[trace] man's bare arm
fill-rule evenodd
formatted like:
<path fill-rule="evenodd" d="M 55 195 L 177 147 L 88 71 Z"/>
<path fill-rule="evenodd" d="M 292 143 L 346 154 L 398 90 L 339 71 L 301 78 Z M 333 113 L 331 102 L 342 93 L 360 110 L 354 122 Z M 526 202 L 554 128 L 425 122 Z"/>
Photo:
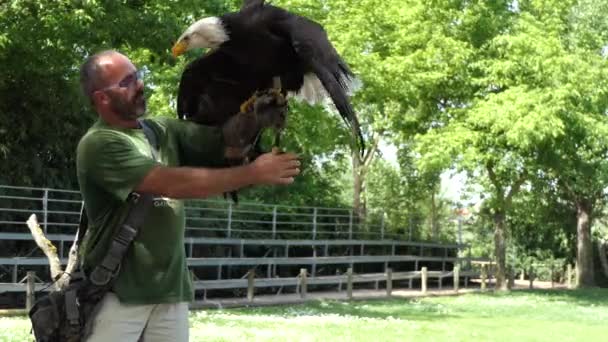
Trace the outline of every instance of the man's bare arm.
<path fill-rule="evenodd" d="M 243 166 L 219 169 L 180 167 L 165 167 L 159 166 L 152 169 L 144 178 L 135 190 L 139 192 L 148 193 L 177 199 L 194 198 L 204 198 L 236 190 L 248 186 L 266 184 L 286 185 L 292 183 L 299 172 L 299 162 L 294 154 L 281 154 L 267 153 L 257 158 L 253 163 Z"/>

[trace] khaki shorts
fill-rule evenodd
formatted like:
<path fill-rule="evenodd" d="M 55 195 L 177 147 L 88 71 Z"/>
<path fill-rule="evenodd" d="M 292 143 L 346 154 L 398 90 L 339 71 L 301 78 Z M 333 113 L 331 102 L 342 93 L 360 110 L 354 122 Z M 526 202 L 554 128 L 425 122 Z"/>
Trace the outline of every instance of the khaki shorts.
<path fill-rule="evenodd" d="M 129 304 L 121 304 L 114 293 L 107 293 L 102 301 L 100 310 L 94 318 L 91 335 L 86 342 L 163 342 L 168 341 L 187 342 L 189 338 L 188 303 L 160 304 L 139 305 Z"/>

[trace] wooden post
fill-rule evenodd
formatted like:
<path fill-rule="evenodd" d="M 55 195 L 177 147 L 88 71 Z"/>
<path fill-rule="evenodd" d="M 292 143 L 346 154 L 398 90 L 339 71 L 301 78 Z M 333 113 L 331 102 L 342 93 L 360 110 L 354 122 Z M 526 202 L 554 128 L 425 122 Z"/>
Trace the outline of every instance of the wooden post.
<path fill-rule="evenodd" d="M 247 275 L 248 283 L 247 298 L 249 302 L 253 302 L 254 296 L 254 285 L 255 273 L 254 269 L 250 269 Z"/>
<path fill-rule="evenodd" d="M 33 305 L 35 301 L 35 272 L 33 271 L 28 271 L 27 273 L 27 277 L 26 282 L 27 280 L 26 295 L 26 311 L 29 312 Z"/>
<path fill-rule="evenodd" d="M 352 268 L 348 268 L 347 271 L 347 297 L 350 301 L 353 297 L 353 270 Z"/>
<path fill-rule="evenodd" d="M 386 286 L 387 296 L 389 296 L 389 298 L 392 294 L 392 268 L 387 268 L 386 271 L 386 275 L 387 277 L 386 282 Z"/>
<path fill-rule="evenodd" d="M 529 273 L 529 289 L 533 289 L 534 273 L 532 268 L 531 266 Z"/>
<path fill-rule="evenodd" d="M 482 264 L 481 271 L 481 290 L 485 290 L 486 288 L 487 275 L 487 271 L 486 264 Z"/>
<path fill-rule="evenodd" d="M 551 267 L 551 288 L 554 288 L 554 266 L 552 262 Z"/>
<path fill-rule="evenodd" d="M 457 294 L 459 290 L 459 275 L 460 267 L 458 266 L 454 266 L 453 273 L 453 280 L 454 290 Z"/>
<path fill-rule="evenodd" d="M 566 275 L 567 279 L 566 284 L 567 282 L 567 288 L 570 289 L 572 288 L 572 265 L 570 264 L 568 264 L 567 267 Z"/>
<path fill-rule="evenodd" d="M 300 271 L 300 297 L 304 299 L 305 297 L 306 299 L 307 291 L 307 272 L 306 268 L 301 268 Z"/>
<path fill-rule="evenodd" d="M 427 279 L 428 277 L 427 268 L 426 266 L 421 268 L 421 290 L 423 294 L 426 294 L 427 290 Z"/>

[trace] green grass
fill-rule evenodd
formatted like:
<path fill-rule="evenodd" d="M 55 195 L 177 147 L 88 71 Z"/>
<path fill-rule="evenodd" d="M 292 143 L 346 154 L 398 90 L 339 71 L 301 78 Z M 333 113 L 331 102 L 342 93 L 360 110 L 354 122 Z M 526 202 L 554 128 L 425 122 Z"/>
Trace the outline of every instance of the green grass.
<path fill-rule="evenodd" d="M 452 297 L 438 297 L 410 300 L 400 299 L 359 302 L 316 302 L 305 305 L 197 311 L 192 313 L 190 319 L 190 341 L 397 341 L 605 341 L 608 335 L 608 289 L 603 289 L 571 291 L 518 291 L 505 294 L 492 293 L 464 295 Z M 0 318 L 0 341 L 23 341 L 29 338 L 29 324 L 25 318 Z"/>

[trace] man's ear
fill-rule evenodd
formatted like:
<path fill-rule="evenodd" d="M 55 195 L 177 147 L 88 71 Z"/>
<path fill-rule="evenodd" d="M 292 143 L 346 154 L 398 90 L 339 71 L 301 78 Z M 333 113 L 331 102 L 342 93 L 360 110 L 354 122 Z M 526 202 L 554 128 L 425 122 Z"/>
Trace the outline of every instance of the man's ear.
<path fill-rule="evenodd" d="M 93 99 L 93 104 L 99 105 L 103 104 L 107 104 L 108 100 L 109 102 L 109 97 L 102 91 L 95 91 L 93 94 L 92 101 Z"/>

